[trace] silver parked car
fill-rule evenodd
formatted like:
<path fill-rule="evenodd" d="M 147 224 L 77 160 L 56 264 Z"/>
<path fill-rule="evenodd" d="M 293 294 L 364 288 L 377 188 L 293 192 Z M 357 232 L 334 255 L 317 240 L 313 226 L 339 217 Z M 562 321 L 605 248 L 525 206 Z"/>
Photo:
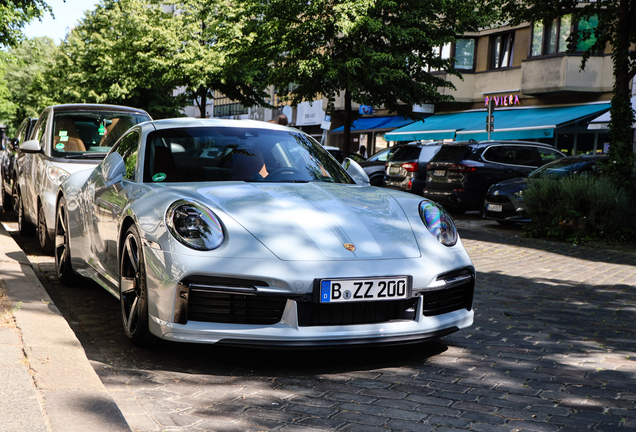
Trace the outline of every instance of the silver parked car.
<path fill-rule="evenodd" d="M 152 119 L 144 110 L 120 106 L 80 104 L 49 106 L 41 114 L 31 133 L 30 140 L 20 143 L 17 164 L 17 186 L 14 197 L 14 206 L 18 216 L 19 233 L 24 236 L 32 235 L 37 227 L 39 243 L 44 252 L 49 253 L 53 252 L 56 195 L 58 186 L 64 178 L 77 171 L 94 168 L 106 155 L 111 147 L 124 132 L 134 125 Z"/>
<path fill-rule="evenodd" d="M 411 342 L 437 338 L 472 325 L 475 270 L 457 234 L 453 220 L 438 205 L 411 194 L 371 187 L 362 168 L 348 157 L 341 166 L 320 144 L 299 130 L 263 122 L 210 119 L 177 119 L 140 123 L 127 132 L 95 170 L 74 173 L 61 184 L 57 197 L 55 262 L 61 282 L 73 283 L 79 274 L 97 281 L 120 301 L 124 331 L 135 345 L 149 346 L 159 339 L 187 342 L 296 347 Z"/>

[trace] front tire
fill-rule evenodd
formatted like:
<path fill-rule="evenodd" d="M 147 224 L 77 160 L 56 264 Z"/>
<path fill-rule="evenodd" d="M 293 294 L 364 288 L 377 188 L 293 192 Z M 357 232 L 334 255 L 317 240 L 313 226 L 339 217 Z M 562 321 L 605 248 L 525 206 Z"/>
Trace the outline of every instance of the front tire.
<path fill-rule="evenodd" d="M 49 235 L 43 208 L 41 202 L 38 205 L 38 223 L 37 227 L 39 244 L 41 249 L 45 254 L 50 255 L 52 254 L 55 246 L 53 239 Z"/>
<path fill-rule="evenodd" d="M 64 198 L 61 198 L 57 206 L 55 228 L 55 245 L 54 249 L 56 272 L 59 280 L 63 285 L 72 286 L 79 280 L 79 276 L 74 271 L 71 262 L 70 248 L 69 235 L 70 237 L 69 229 L 68 216 L 66 210 L 66 203 Z"/>
<path fill-rule="evenodd" d="M 135 225 L 131 225 L 126 232 L 120 259 L 120 298 L 123 328 L 126 334 L 133 344 L 140 347 L 149 347 L 154 345 L 159 341 L 149 330 L 148 298 L 147 291 L 145 265 L 141 240 L 138 230 Z"/>

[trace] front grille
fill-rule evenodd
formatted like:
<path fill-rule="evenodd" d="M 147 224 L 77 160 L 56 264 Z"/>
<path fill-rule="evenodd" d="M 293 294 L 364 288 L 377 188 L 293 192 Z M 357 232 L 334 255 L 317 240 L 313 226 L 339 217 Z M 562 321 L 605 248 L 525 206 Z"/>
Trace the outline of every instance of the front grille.
<path fill-rule="evenodd" d="M 510 203 L 510 201 L 506 196 L 502 195 L 487 195 L 486 197 L 486 201 L 492 203 L 505 204 Z"/>
<path fill-rule="evenodd" d="M 414 320 L 417 302 L 417 298 L 403 300 L 330 304 L 303 302 L 298 302 L 298 312 L 299 326 L 316 326 L 349 325 L 387 323 L 395 321 Z"/>
<path fill-rule="evenodd" d="M 447 284 L 445 288 L 429 291 L 422 292 L 423 302 L 423 316 L 434 316 L 463 309 L 472 309 L 472 305 L 474 293 L 475 279 L 474 275 L 470 269 L 464 269 L 464 270 L 452 272 L 438 277 L 438 280 L 445 280 Z"/>
<path fill-rule="evenodd" d="M 278 323 L 281 319 L 287 299 L 283 297 L 255 295 L 225 294 L 210 292 L 204 289 L 195 289 L 191 288 L 189 294 L 187 320 L 220 323 L 266 325 Z"/>

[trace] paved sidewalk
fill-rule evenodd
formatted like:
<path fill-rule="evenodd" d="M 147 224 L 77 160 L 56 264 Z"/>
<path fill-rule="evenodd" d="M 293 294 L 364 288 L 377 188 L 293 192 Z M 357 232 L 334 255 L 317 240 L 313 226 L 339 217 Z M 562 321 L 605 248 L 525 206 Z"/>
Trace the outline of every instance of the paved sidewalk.
<path fill-rule="evenodd" d="M 0 432 L 51 431 L 55 432 L 94 431 L 130 431 L 129 427 L 119 409 L 91 366 L 79 341 L 37 278 L 26 256 L 0 223 L 0 288 L 5 291 L 14 309 L 15 326 L 0 328 Z"/>

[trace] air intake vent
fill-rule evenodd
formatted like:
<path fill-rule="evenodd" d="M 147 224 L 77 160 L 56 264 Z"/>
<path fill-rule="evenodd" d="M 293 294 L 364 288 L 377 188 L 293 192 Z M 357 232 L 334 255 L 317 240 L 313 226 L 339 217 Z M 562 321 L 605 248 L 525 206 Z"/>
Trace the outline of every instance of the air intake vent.
<path fill-rule="evenodd" d="M 473 301 L 475 281 L 475 277 L 472 269 L 463 269 L 439 276 L 437 280 L 444 280 L 446 283 L 446 287 L 430 291 L 425 291 L 422 293 L 423 301 L 423 316 L 434 316 L 463 309 L 471 310 Z"/>
<path fill-rule="evenodd" d="M 333 304 L 326 304 L 303 302 L 298 303 L 299 326 L 320 326 L 343 325 L 370 324 L 385 323 L 397 321 L 414 320 L 417 302 L 417 298 L 391 301 L 362 302 Z"/>

